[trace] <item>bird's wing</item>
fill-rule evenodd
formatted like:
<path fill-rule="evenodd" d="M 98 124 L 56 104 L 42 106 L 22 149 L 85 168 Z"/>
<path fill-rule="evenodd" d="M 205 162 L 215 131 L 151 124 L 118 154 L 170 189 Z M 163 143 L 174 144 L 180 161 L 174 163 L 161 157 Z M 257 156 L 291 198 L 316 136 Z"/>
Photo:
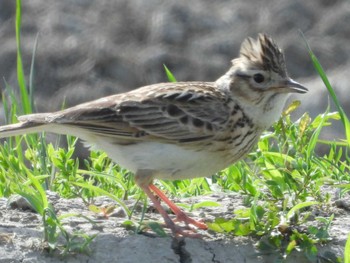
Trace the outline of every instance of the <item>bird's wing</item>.
<path fill-rule="evenodd" d="M 50 115 L 46 115 L 45 122 L 55 123 L 78 127 L 85 129 L 96 134 L 130 140 L 150 140 L 152 139 L 170 141 L 187 142 L 199 141 L 213 137 L 227 121 L 229 113 L 228 107 L 227 96 L 216 88 L 213 83 L 194 83 L 174 83 L 158 84 L 144 87 L 135 91 L 103 98 L 92 102 L 82 104 Z"/>

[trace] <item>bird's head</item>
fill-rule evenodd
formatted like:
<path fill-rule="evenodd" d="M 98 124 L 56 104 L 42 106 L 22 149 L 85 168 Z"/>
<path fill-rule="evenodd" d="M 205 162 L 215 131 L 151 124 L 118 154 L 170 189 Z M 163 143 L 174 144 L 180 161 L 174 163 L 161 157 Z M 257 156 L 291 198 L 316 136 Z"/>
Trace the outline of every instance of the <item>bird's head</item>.
<path fill-rule="evenodd" d="M 217 82 L 220 87 L 220 82 L 224 82 L 226 87 L 230 90 L 232 96 L 236 101 L 240 101 L 242 105 L 246 105 L 253 109 L 262 113 L 274 115 L 275 119 L 279 117 L 286 101 L 289 93 L 306 93 L 308 90 L 303 86 L 289 77 L 286 67 L 284 55 L 272 38 L 264 34 L 259 34 L 257 40 L 250 38 L 245 39 L 240 48 L 240 56 L 232 61 L 232 66 L 228 72 L 221 78 Z"/>

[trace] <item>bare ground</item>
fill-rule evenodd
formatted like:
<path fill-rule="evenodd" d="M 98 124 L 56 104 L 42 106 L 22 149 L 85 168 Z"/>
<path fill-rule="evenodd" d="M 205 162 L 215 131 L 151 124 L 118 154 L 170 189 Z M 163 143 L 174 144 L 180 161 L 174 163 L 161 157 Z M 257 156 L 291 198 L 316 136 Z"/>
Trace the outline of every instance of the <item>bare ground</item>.
<path fill-rule="evenodd" d="M 91 219 L 93 223 L 81 217 L 70 217 L 64 221 L 65 229 L 69 232 L 78 231 L 90 235 L 98 234 L 84 253 L 69 253 L 65 256 L 56 252 L 51 254 L 48 253 L 47 246 L 43 241 L 43 231 L 40 217 L 34 212 L 24 208 L 28 207 L 22 201 L 10 201 L 4 198 L 0 200 L 0 263 L 11 262 L 116 262 L 124 263 L 130 262 L 179 262 L 183 263 L 196 262 L 214 262 L 218 263 L 231 262 L 235 263 L 276 262 L 281 258 L 281 253 L 277 251 L 265 254 L 256 247 L 258 239 L 250 237 L 242 237 L 219 234 L 212 231 L 202 231 L 203 239 L 184 238 L 160 237 L 150 231 L 140 234 L 135 234 L 133 230 L 128 230 L 121 224 L 127 219 L 122 210 L 117 208 L 115 212 L 107 218 L 88 210 L 87 206 L 79 199 L 66 200 L 53 193 L 49 193 L 50 198 L 58 215 L 73 213 L 86 216 Z M 321 213 L 336 214 L 330 229 L 332 240 L 326 244 L 318 245 L 318 262 L 333 262 L 335 261 L 326 261 L 333 257 L 342 257 L 347 236 L 350 231 L 350 198 L 334 201 L 332 205 L 327 211 Z M 242 205 L 242 197 L 238 194 L 213 194 L 209 196 L 187 199 L 176 201 L 191 203 L 206 200 L 211 200 L 221 203 L 220 207 L 207 208 L 197 211 L 192 215 L 211 221 L 218 217 L 233 218 L 232 210 Z M 286 262 L 314 262 L 308 260 L 303 253 L 296 251 L 288 256 Z M 94 203 L 99 206 L 115 204 L 111 199 L 104 197 L 96 198 Z M 145 219 L 163 221 L 158 214 L 148 212 Z M 136 212 L 133 218 L 137 223 L 140 212 Z M 134 201 L 130 199 L 126 204 L 133 205 Z M 316 216 L 320 211 L 312 211 Z M 10 208 L 18 205 L 23 208 Z"/>

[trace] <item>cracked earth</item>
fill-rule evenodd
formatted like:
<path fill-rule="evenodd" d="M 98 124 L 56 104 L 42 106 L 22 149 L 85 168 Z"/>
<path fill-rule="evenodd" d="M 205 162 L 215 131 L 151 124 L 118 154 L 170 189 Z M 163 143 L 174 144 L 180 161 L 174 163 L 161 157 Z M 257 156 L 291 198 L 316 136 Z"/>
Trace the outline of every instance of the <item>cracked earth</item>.
<path fill-rule="evenodd" d="M 127 219 L 124 212 L 118 207 L 108 218 L 90 211 L 81 199 L 63 199 L 53 193 L 47 193 L 58 215 L 72 213 L 85 216 L 93 221 L 89 221 L 81 217 L 68 217 L 64 222 L 65 229 L 70 232 L 77 231 L 90 235 L 97 235 L 90 245 L 88 253 L 71 253 L 65 256 L 55 253 L 49 255 L 42 240 L 43 231 L 40 217 L 34 212 L 30 210 L 22 199 L 0 199 L 0 263 L 16 262 L 50 262 L 54 263 L 59 262 L 119 262 L 123 263 L 142 262 L 165 262 L 193 263 L 212 262 L 218 263 L 231 262 L 236 263 L 275 262 L 279 253 L 263 254 L 256 247 L 257 239 L 250 237 L 226 236 L 209 231 L 202 231 L 203 239 L 160 237 L 150 232 L 143 234 L 135 234 L 132 230 L 128 230 L 121 224 Z M 332 211 L 335 215 L 330 231 L 333 241 L 319 247 L 320 262 L 330 262 L 322 260 L 322 255 L 330 255 L 343 256 L 345 243 L 350 226 L 349 200 L 334 200 Z M 193 213 L 193 217 L 200 217 L 210 221 L 219 216 L 229 218 L 233 216 L 232 210 L 242 205 L 242 197 L 238 194 L 224 194 L 216 193 L 212 195 L 174 201 L 184 203 L 192 203 L 207 200 L 215 201 L 221 204 L 221 207 L 204 208 Z M 287 258 L 286 262 L 309 262 L 302 253 L 295 252 Z M 107 197 L 100 197 L 95 199 L 94 204 L 98 206 L 107 206 L 116 203 Z M 149 210 L 146 214 L 146 220 L 155 220 L 161 222 L 161 217 Z M 141 214 L 141 208 L 136 211 L 133 220 L 137 221 Z M 131 207 L 136 201 L 129 200 L 125 203 Z"/>

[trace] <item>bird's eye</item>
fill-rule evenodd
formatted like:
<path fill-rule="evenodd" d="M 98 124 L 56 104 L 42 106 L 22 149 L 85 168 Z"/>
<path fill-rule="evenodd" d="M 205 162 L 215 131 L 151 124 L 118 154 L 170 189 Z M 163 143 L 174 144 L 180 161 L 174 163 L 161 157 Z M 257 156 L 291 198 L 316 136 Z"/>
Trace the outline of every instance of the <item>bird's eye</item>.
<path fill-rule="evenodd" d="M 265 79 L 265 78 L 261 73 L 257 73 L 253 75 L 253 78 L 256 83 L 262 83 Z"/>

